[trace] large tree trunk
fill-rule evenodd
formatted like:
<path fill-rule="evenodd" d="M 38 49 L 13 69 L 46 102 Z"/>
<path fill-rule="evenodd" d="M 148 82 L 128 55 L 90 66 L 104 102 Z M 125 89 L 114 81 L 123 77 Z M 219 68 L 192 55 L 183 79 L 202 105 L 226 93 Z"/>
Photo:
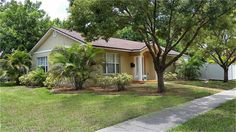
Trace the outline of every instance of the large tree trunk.
<path fill-rule="evenodd" d="M 164 79 L 164 70 L 158 70 L 158 68 L 156 72 L 157 74 L 157 78 L 158 76 L 157 80 L 158 82 L 157 87 L 157 91 L 160 93 L 165 92 Z"/>
<path fill-rule="evenodd" d="M 222 82 L 228 82 L 228 68 L 223 68 L 224 70 L 224 81 Z"/>

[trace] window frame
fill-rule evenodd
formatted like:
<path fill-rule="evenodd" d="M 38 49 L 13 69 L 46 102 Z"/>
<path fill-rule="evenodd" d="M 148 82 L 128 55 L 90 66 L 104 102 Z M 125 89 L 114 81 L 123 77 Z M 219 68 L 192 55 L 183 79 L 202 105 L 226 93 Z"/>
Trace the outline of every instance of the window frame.
<path fill-rule="evenodd" d="M 42 57 L 37 57 L 37 67 L 45 67 L 43 68 L 45 72 L 48 72 L 48 57 L 46 56 L 40 56 Z M 44 64 L 42 64 L 40 63 L 39 65 L 39 61 L 43 62 L 43 59 L 45 59 Z M 40 59 L 42 60 L 39 60 Z"/>
<path fill-rule="evenodd" d="M 104 74 L 113 74 L 120 73 L 121 69 L 120 71 L 120 55 L 117 53 L 105 53 L 105 57 L 104 55 L 105 59 L 105 63 L 104 61 L 105 68 L 102 69 L 105 69 Z M 114 73 L 110 72 L 108 72 L 108 64 L 112 64 L 114 69 Z M 112 55 L 114 58 L 113 57 L 114 61 L 112 62 L 108 62 L 108 55 Z M 119 69 L 117 72 L 117 64 Z"/>

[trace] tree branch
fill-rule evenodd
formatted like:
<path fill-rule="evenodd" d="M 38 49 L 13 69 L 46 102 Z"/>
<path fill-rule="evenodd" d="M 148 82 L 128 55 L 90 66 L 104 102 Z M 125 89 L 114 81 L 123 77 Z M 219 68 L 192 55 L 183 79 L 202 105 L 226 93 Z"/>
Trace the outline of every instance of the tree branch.
<path fill-rule="evenodd" d="M 170 65 L 174 62 L 178 60 L 178 58 L 179 58 L 183 55 L 194 40 L 198 34 L 200 30 L 208 21 L 205 22 L 203 21 L 196 30 L 193 36 L 190 40 L 186 45 L 184 49 L 176 56 L 170 61 L 166 64 L 165 63 L 165 67 L 171 66 Z"/>

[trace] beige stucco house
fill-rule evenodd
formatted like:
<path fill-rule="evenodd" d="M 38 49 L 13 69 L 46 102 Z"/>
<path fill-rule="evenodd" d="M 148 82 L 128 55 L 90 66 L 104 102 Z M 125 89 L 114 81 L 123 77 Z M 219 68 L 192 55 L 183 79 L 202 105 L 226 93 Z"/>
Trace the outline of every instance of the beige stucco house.
<path fill-rule="evenodd" d="M 117 73 L 122 73 L 124 72 L 133 75 L 134 80 L 140 81 L 147 80 L 156 80 L 157 77 L 155 72 L 153 63 L 150 55 L 147 48 L 144 43 L 140 42 L 114 38 L 110 38 L 108 42 L 102 39 L 92 42 L 93 46 L 96 48 L 101 48 L 105 50 L 105 64 L 102 71 L 106 74 Z M 33 58 L 33 68 L 38 66 L 43 67 L 47 72 L 50 67 L 49 60 L 49 55 L 53 48 L 60 46 L 70 47 L 74 43 L 82 43 L 80 44 L 86 43 L 84 39 L 78 32 L 52 27 L 47 32 L 39 41 L 33 48 L 30 52 Z M 178 54 L 179 53 L 172 50 L 169 54 L 169 58 Z M 174 69 L 173 65 L 166 70 L 170 71 Z"/>

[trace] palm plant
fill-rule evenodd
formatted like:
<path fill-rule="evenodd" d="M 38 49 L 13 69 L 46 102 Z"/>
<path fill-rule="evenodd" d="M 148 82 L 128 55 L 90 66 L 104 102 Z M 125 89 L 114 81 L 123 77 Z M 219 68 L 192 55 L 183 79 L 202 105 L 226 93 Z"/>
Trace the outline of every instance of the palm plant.
<path fill-rule="evenodd" d="M 10 54 L 6 54 L 0 61 L 0 65 L 2 69 L 6 71 L 6 75 L 7 75 L 12 78 L 12 79 L 16 81 L 16 84 L 20 84 L 19 79 L 19 77 L 28 72 L 30 67 L 32 63 L 30 54 L 25 51 L 15 50 L 14 52 Z"/>
<path fill-rule="evenodd" d="M 50 62 L 52 65 L 49 72 L 53 74 L 56 78 L 65 78 L 69 79 L 76 89 L 82 89 L 84 84 L 88 79 L 92 78 L 92 73 L 97 70 L 98 62 L 99 61 L 95 59 L 96 56 L 102 52 L 102 51 L 98 49 L 94 49 L 92 45 L 89 44 L 83 45 L 76 43 L 69 48 L 61 47 L 57 47 L 54 49 L 50 55 Z"/>

